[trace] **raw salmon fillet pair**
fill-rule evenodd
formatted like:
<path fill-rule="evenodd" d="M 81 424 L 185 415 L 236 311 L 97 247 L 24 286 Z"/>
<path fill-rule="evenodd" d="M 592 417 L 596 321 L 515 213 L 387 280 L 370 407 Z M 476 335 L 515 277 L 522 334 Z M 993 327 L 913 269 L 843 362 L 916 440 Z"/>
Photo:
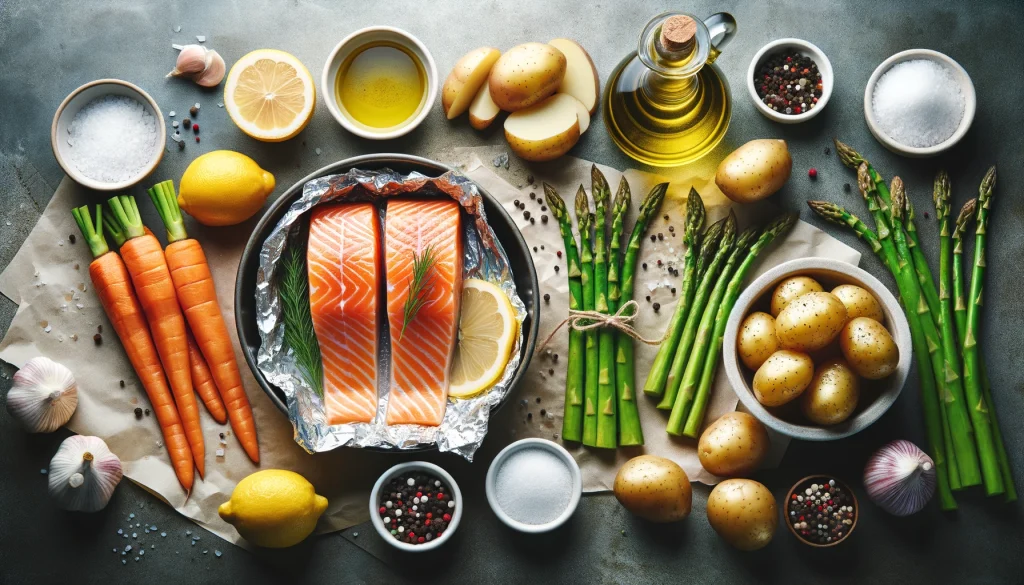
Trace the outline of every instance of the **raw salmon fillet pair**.
<path fill-rule="evenodd" d="M 461 213 L 458 203 L 448 200 L 395 200 L 387 201 L 382 243 L 376 209 L 372 203 L 345 203 L 315 207 L 311 215 L 307 261 L 312 319 L 323 358 L 325 407 L 330 424 L 373 421 L 377 410 L 378 346 L 379 328 L 384 324 L 380 317 L 381 287 L 385 283 L 387 316 L 391 342 L 391 377 L 385 424 L 439 425 L 445 412 L 451 362 L 455 347 L 462 279 Z M 436 262 L 428 273 L 423 304 L 403 332 L 404 310 L 413 276 L 413 259 L 423 252 L 431 246 Z"/>

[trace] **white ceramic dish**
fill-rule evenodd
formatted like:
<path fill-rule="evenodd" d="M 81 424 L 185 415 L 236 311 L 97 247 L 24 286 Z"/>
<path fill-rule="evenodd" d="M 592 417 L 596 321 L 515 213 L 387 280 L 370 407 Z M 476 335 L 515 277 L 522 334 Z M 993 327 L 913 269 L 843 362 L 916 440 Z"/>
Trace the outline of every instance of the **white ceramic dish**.
<path fill-rule="evenodd" d="M 463 501 L 460 489 L 450 474 L 440 467 L 432 463 L 421 461 L 413 461 L 395 465 L 380 476 L 371 491 L 369 503 L 369 507 L 371 522 L 378 533 L 386 542 L 400 550 L 412 552 L 423 552 L 435 549 L 443 545 L 454 534 L 460 523 L 463 513 Z M 439 477 L 448 487 L 456 503 L 450 524 L 440 537 L 424 543 L 414 545 L 396 540 L 385 527 L 379 512 L 379 493 L 385 483 L 395 477 L 411 471 L 423 471 Z"/>
<path fill-rule="evenodd" d="M 804 40 L 793 38 L 783 38 L 768 43 L 757 52 L 752 59 L 747 72 L 747 85 L 748 92 L 759 112 L 771 120 L 785 124 L 797 124 L 813 118 L 825 108 L 832 94 L 834 83 L 833 69 L 828 58 L 816 45 Z M 754 75 L 758 68 L 767 57 L 778 52 L 792 52 L 792 50 L 812 59 L 817 65 L 822 77 L 822 94 L 814 108 L 800 114 L 790 115 L 777 112 L 763 103 L 757 93 L 754 82 Z"/>
<path fill-rule="evenodd" d="M 117 191 L 126 189 L 140 182 L 158 166 L 165 150 L 166 136 L 166 124 L 157 104 L 149 94 L 134 84 L 119 79 L 101 79 L 83 85 L 71 92 L 62 102 L 56 110 L 51 126 L 51 146 L 55 157 L 62 168 L 73 180 L 89 188 L 104 191 Z M 67 139 L 67 128 L 78 112 L 91 101 L 105 95 L 128 96 L 140 102 L 157 120 L 159 138 L 155 144 L 151 162 L 139 173 L 130 179 L 115 183 L 109 183 L 92 179 L 81 173 L 71 161 Z"/>
<path fill-rule="evenodd" d="M 492 462 L 486 475 L 485 486 L 487 499 L 491 508 L 501 521 L 509 527 L 521 532 L 530 533 L 541 533 L 548 532 L 557 528 L 566 522 L 573 514 L 579 502 L 582 492 L 582 476 L 579 466 L 568 452 L 561 446 L 551 441 L 537 438 L 529 438 L 517 441 L 509 445 L 499 452 Z M 548 450 L 563 461 L 570 472 L 573 492 L 566 508 L 556 519 L 544 524 L 527 524 L 511 518 L 501 507 L 498 502 L 496 492 L 496 480 L 497 472 L 508 457 L 518 451 L 531 448 Z"/>
<path fill-rule="evenodd" d="M 401 29 L 387 26 L 374 26 L 358 30 L 345 37 L 333 50 L 328 57 L 322 72 L 321 83 L 321 91 L 328 109 L 337 121 L 351 133 L 364 138 L 382 140 L 400 137 L 415 129 L 425 118 L 432 108 L 438 91 L 438 85 L 436 65 L 428 49 L 413 35 Z M 380 41 L 389 41 L 404 47 L 419 59 L 423 65 L 427 78 L 426 92 L 417 112 L 404 124 L 392 129 L 376 129 L 360 124 L 345 113 L 336 98 L 335 83 L 340 67 L 353 52 L 366 44 Z"/>
<path fill-rule="evenodd" d="M 872 74 L 866 86 L 864 96 L 864 112 L 869 129 L 875 138 L 892 152 L 909 157 L 920 158 L 935 156 L 949 149 L 962 139 L 972 124 L 977 105 L 975 88 L 970 77 L 961 65 L 943 53 L 926 49 L 911 49 L 894 54 L 879 65 Z M 881 76 L 896 64 L 914 59 L 929 59 L 946 66 L 960 85 L 965 101 L 964 113 L 959 126 L 950 138 L 939 144 L 928 147 L 915 147 L 899 144 L 878 127 L 873 114 L 872 105 L 872 98 L 875 87 Z"/>
<path fill-rule="evenodd" d="M 909 326 L 898 300 L 882 283 L 865 271 L 848 263 L 826 258 L 813 257 L 791 260 L 772 268 L 753 281 L 741 294 L 728 318 L 723 344 L 724 366 L 731 386 L 747 410 L 767 426 L 785 435 L 798 439 L 816 441 L 830 441 L 850 436 L 870 426 L 890 408 L 901 392 L 908 376 L 912 361 L 912 348 Z M 740 322 L 783 279 L 796 275 L 805 275 L 823 279 L 826 291 L 840 284 L 855 284 L 871 292 L 882 305 L 886 326 L 899 349 L 899 359 L 896 371 L 890 377 L 871 383 L 871 390 L 862 389 L 862 400 L 869 392 L 877 394 L 867 406 L 858 405 L 858 410 L 844 422 L 833 426 L 820 426 L 809 423 L 802 424 L 780 417 L 759 403 L 753 393 L 751 386 L 753 375 L 740 361 L 736 348 L 736 343 Z"/>

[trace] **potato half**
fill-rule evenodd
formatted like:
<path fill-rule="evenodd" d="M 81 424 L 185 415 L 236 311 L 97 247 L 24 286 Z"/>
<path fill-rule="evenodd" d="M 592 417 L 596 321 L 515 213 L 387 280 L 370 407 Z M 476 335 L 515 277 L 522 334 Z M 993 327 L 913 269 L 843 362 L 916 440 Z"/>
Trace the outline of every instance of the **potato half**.
<path fill-rule="evenodd" d="M 568 39 L 560 38 L 551 40 L 548 44 L 558 49 L 565 55 L 567 62 L 565 75 L 558 89 L 559 93 L 568 93 L 580 101 L 584 106 L 588 114 L 592 115 L 596 112 L 599 101 L 599 76 L 590 55 L 576 42 Z"/>
<path fill-rule="evenodd" d="M 490 93 L 493 100 L 502 110 L 514 112 L 538 103 L 557 91 L 566 73 L 567 63 L 565 55 L 553 46 L 542 43 L 531 42 L 516 46 L 506 52 L 494 63 L 489 76 Z"/>
<path fill-rule="evenodd" d="M 490 47 L 481 47 L 470 52 L 463 56 L 455 65 L 445 81 L 442 90 L 442 107 L 448 119 L 454 119 L 466 111 L 482 85 L 487 81 L 489 73 L 501 54 L 498 49 Z"/>
<path fill-rule="evenodd" d="M 546 161 L 555 159 L 569 151 L 580 138 L 580 129 L 576 99 L 566 94 L 557 94 L 529 108 L 514 112 L 507 117 L 504 124 L 505 135 L 511 149 L 521 158 L 531 161 Z"/>
<path fill-rule="evenodd" d="M 472 127 L 478 130 L 483 130 L 490 126 L 499 114 L 500 110 L 491 98 L 488 83 L 482 83 L 477 93 L 469 107 L 469 120 Z"/>

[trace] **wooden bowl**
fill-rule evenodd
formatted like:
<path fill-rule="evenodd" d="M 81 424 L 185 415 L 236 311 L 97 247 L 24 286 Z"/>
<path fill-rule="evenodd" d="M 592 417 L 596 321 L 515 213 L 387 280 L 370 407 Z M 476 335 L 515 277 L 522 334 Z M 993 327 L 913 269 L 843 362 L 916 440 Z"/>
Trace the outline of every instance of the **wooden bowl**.
<path fill-rule="evenodd" d="M 802 544 L 816 548 L 829 548 L 837 545 L 848 539 L 855 529 L 859 520 L 860 510 L 860 506 L 855 494 L 846 483 L 837 478 L 826 475 L 811 475 L 803 478 L 796 482 L 787 493 L 783 507 L 783 520 L 786 524 L 789 530 Z M 806 483 L 816 479 L 823 479 L 826 484 L 828 480 L 834 480 L 838 486 L 845 490 L 849 494 L 853 501 L 854 511 L 853 523 L 843 537 L 830 543 L 824 544 L 813 543 L 807 540 L 796 531 L 789 519 L 789 506 L 795 491 Z"/>

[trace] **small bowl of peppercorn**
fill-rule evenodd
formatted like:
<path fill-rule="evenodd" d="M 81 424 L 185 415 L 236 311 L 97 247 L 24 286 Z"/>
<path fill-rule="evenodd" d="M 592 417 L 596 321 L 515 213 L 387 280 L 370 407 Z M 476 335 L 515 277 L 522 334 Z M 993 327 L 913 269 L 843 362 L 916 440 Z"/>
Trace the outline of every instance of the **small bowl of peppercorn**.
<path fill-rule="evenodd" d="M 856 497 L 846 484 L 833 477 L 825 475 L 815 475 L 805 477 L 797 482 L 787 494 L 784 506 L 784 519 L 791 533 L 802 543 L 815 548 L 825 548 L 834 546 L 846 540 L 856 527 L 859 514 L 859 508 Z"/>
<path fill-rule="evenodd" d="M 371 522 L 384 541 L 401 550 L 413 552 L 422 552 L 438 548 L 452 536 L 459 524 L 463 510 L 462 494 L 451 475 L 437 465 L 422 461 L 413 461 L 395 465 L 379 477 L 372 490 L 369 503 Z"/>
<path fill-rule="evenodd" d="M 758 110 L 769 119 L 786 124 L 801 123 L 814 117 L 826 106 L 832 93 L 834 77 L 830 61 L 818 47 L 810 42 L 794 38 L 783 38 L 768 43 L 755 54 L 750 64 L 747 75 L 747 85 L 748 91 Z"/>

